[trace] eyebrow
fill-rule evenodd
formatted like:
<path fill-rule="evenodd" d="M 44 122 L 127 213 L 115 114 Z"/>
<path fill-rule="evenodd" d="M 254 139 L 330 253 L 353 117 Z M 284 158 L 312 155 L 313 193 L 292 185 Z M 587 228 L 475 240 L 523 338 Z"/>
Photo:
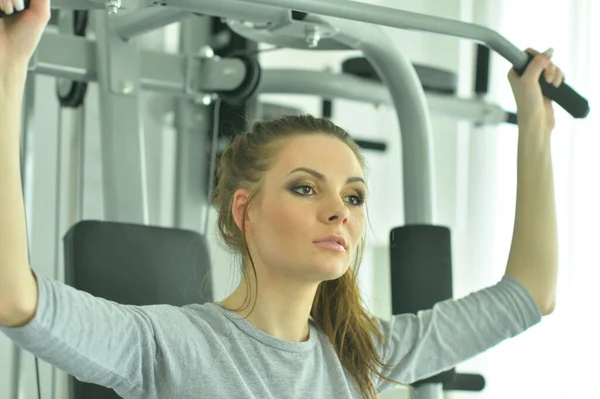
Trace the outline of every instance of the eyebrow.
<path fill-rule="evenodd" d="M 309 168 L 304 167 L 300 167 L 295 169 L 288 174 L 288 176 L 294 173 L 299 172 L 305 172 L 310 174 L 321 180 L 326 180 L 326 177 L 321 173 Z M 365 181 L 362 177 L 354 176 L 353 177 L 349 177 L 346 181 L 347 185 L 348 184 L 350 183 L 361 182 L 366 185 Z"/>

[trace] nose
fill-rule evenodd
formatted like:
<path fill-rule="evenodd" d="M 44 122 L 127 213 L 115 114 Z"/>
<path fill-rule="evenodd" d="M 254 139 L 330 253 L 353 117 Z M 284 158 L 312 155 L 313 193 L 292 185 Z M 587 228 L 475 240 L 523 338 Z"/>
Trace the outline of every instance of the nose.
<path fill-rule="evenodd" d="M 342 199 L 338 195 L 332 199 L 328 201 L 326 206 L 324 208 L 324 216 L 327 222 L 340 222 L 344 224 L 348 223 L 350 212 L 347 206 Z"/>

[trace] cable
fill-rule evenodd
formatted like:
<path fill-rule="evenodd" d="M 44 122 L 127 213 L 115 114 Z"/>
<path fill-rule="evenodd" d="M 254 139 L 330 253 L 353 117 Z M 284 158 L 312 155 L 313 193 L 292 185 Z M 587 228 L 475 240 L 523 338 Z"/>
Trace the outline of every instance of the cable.
<path fill-rule="evenodd" d="M 212 145 L 210 161 L 209 181 L 208 188 L 208 198 L 205 216 L 204 236 L 208 235 L 208 229 L 210 212 L 213 200 L 214 187 L 215 183 L 216 162 L 218 147 L 218 140 L 220 124 L 220 118 L 221 100 L 219 97 L 214 104 L 214 113 L 212 122 L 213 124 Z"/>

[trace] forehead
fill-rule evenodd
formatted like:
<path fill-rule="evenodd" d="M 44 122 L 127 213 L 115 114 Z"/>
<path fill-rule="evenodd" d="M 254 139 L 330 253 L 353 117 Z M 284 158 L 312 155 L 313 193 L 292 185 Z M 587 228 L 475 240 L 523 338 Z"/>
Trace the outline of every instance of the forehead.
<path fill-rule="evenodd" d="M 350 147 L 336 137 L 329 137 L 321 135 L 304 135 L 292 138 L 288 140 L 279 153 L 273 166 L 280 173 L 286 174 L 298 167 L 305 167 L 310 168 L 322 173 L 327 176 L 335 177 L 337 175 L 344 179 L 350 176 L 359 176 L 364 177 L 362 168 L 356 156 Z"/>

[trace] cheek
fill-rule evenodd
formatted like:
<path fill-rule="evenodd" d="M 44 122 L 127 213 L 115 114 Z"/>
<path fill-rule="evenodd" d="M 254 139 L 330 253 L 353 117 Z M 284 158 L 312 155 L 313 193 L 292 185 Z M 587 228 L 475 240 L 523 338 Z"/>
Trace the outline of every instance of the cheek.
<path fill-rule="evenodd" d="M 272 242 L 277 242 L 284 246 L 292 245 L 294 242 L 298 242 L 298 238 L 302 237 L 306 238 L 309 232 L 307 225 L 309 221 L 304 211 L 298 207 L 294 207 L 290 202 L 285 203 L 282 201 L 272 201 L 268 203 L 266 201 L 262 208 L 259 233 L 263 238 Z"/>
<path fill-rule="evenodd" d="M 357 245 L 360 239 L 363 235 L 366 227 L 366 219 L 363 211 L 357 211 L 353 216 L 352 220 L 349 222 L 348 227 L 349 232 L 352 237 L 354 245 Z"/>

